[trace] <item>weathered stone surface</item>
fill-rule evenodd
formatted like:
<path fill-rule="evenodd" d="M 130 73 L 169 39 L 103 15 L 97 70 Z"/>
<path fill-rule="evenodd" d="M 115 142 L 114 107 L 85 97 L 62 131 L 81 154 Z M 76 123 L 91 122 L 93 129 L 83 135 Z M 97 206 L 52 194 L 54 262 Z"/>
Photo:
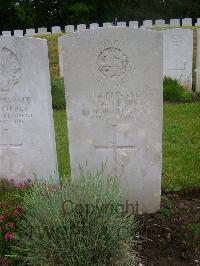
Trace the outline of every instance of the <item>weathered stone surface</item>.
<path fill-rule="evenodd" d="M 90 25 L 90 29 L 95 29 L 99 27 L 99 24 L 97 23 L 91 23 Z"/>
<path fill-rule="evenodd" d="M 71 33 L 75 31 L 74 29 L 74 25 L 69 25 L 65 26 L 65 32 L 67 33 Z"/>
<path fill-rule="evenodd" d="M 0 37 L 0 178 L 11 178 L 18 180 L 29 178 L 34 179 L 36 174 L 38 179 L 45 179 L 53 177 L 57 174 L 57 168 L 54 131 L 53 126 L 53 120 L 51 102 L 50 78 L 48 68 L 48 53 L 46 40 L 30 38 L 12 37 Z"/>
<path fill-rule="evenodd" d="M 38 34 L 41 35 L 52 34 L 49 32 L 47 32 L 47 28 L 43 27 L 39 28 L 38 29 Z"/>
<path fill-rule="evenodd" d="M 19 37 L 23 37 L 23 30 L 14 30 L 14 36 Z"/>
<path fill-rule="evenodd" d="M 185 18 L 183 19 L 182 20 L 182 26 L 192 26 L 192 18 Z"/>
<path fill-rule="evenodd" d="M 146 28 L 151 28 L 153 25 L 153 21 L 151 20 L 144 20 L 143 22 L 143 26 L 141 27 Z"/>
<path fill-rule="evenodd" d="M 173 27 L 180 27 L 180 19 L 170 19 L 170 26 Z"/>
<path fill-rule="evenodd" d="M 77 25 L 77 31 L 85 31 L 86 29 L 86 24 L 81 24 Z"/>
<path fill-rule="evenodd" d="M 164 76 L 167 76 L 177 80 L 183 85 L 191 89 L 192 87 L 192 71 L 193 49 L 193 31 L 189 29 L 174 28 L 176 29 L 171 29 L 163 31 L 164 38 L 163 42 L 164 60 L 164 70 L 163 72 Z"/>
<path fill-rule="evenodd" d="M 5 36 L 11 36 L 11 31 L 2 31 L 2 35 Z"/>
<path fill-rule="evenodd" d="M 124 27 L 126 27 L 126 22 L 117 22 L 117 26 Z"/>
<path fill-rule="evenodd" d="M 65 79 L 68 121 L 68 130 L 72 175 L 75 179 L 79 174 L 79 164 L 95 171 L 101 167 L 102 163 L 106 164 L 105 174 L 115 175 L 119 176 L 127 194 L 127 200 L 134 205 L 139 205 L 139 213 L 158 211 L 160 204 L 161 182 L 162 118 L 162 97 L 163 91 L 162 68 L 163 64 L 162 59 L 162 33 L 156 31 L 135 29 L 134 32 L 131 28 L 109 27 L 95 30 L 90 30 L 62 37 L 64 64 L 64 75 Z"/>
<path fill-rule="evenodd" d="M 155 26 L 156 26 L 160 27 L 165 26 L 165 20 L 161 19 L 157 20 L 155 20 Z"/>
<path fill-rule="evenodd" d="M 138 28 L 139 26 L 139 22 L 137 21 L 129 21 L 129 27 L 134 28 Z"/>
<path fill-rule="evenodd" d="M 52 34 L 59 33 L 63 32 L 62 31 L 60 26 L 54 26 L 50 29 L 52 30 Z"/>
<path fill-rule="evenodd" d="M 35 29 L 26 29 L 26 36 L 29 37 L 30 37 L 36 34 L 35 31 Z"/>

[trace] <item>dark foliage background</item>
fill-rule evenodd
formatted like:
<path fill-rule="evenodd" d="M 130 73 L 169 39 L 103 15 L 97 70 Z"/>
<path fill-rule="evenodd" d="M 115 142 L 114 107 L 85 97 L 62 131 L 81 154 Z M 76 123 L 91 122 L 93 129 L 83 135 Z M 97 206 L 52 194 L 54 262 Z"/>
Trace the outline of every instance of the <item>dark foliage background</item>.
<path fill-rule="evenodd" d="M 68 24 L 74 24 L 95 22 L 95 21 L 100 23 L 108 21 L 113 21 L 116 17 L 120 20 L 137 20 L 141 21 L 145 19 L 157 19 L 161 18 L 166 19 L 175 18 L 192 17 L 194 20 L 200 16 L 200 0 L 122 0 L 0 0 L 0 30 L 10 30 L 20 28 L 28 28 L 32 27 L 35 28 L 43 26 L 48 27 L 55 25 L 64 26 Z"/>

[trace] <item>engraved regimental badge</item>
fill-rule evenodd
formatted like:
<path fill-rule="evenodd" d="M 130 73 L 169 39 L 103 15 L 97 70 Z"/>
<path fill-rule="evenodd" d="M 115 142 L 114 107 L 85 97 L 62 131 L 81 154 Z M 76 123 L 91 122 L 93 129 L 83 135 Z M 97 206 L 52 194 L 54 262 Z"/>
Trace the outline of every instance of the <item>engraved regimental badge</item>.
<path fill-rule="evenodd" d="M 0 48 L 0 92 L 4 92 L 12 90 L 18 83 L 20 78 L 20 70 L 21 70 L 19 61 L 17 57 L 12 51 L 5 47 L 4 48 Z"/>
<path fill-rule="evenodd" d="M 97 50 L 98 54 L 97 59 L 97 67 L 99 72 L 104 78 L 114 82 L 115 83 L 120 83 L 124 81 L 124 80 L 127 76 L 130 70 L 130 64 L 128 56 L 126 53 L 126 48 L 124 43 L 120 41 L 116 40 L 112 41 L 108 40 L 100 43 Z"/>

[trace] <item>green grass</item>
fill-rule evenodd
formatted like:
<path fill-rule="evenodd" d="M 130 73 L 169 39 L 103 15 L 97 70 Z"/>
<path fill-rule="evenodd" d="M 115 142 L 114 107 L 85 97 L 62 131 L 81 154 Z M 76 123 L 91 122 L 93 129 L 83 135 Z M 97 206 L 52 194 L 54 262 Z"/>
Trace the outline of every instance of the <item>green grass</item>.
<path fill-rule="evenodd" d="M 193 189 L 200 188 L 200 130 L 200 104 L 165 104 L 164 109 L 164 121 L 163 144 L 163 173 L 162 186 L 165 191 L 171 187 L 179 186 L 184 189 Z M 67 132 L 66 125 L 66 115 L 64 111 L 54 111 L 55 126 L 59 168 L 61 177 L 70 175 L 68 145 L 66 133 Z"/>
<path fill-rule="evenodd" d="M 168 104 L 164 106 L 164 116 L 163 151 L 163 181 L 162 179 L 163 188 L 166 189 L 170 186 L 180 186 L 185 189 L 191 189 L 200 188 L 200 120 L 200 104 L 180 104 L 172 105 Z"/>

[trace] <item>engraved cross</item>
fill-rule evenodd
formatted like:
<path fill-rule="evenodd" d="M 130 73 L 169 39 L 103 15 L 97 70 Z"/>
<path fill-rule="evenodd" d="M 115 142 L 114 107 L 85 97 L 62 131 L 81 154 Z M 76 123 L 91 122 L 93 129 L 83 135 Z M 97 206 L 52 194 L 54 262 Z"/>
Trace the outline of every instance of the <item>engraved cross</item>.
<path fill-rule="evenodd" d="M 113 159 L 114 169 L 114 173 L 117 177 L 118 173 L 117 169 L 118 165 L 118 150 L 135 150 L 136 148 L 136 146 L 132 145 L 126 145 L 128 146 L 122 145 L 118 145 L 117 142 L 117 133 L 116 128 L 117 130 L 117 125 L 112 125 L 113 140 L 113 144 L 111 145 L 106 145 L 102 146 L 98 145 L 95 145 L 95 148 L 99 150 L 107 149 L 111 149 L 113 152 Z"/>

